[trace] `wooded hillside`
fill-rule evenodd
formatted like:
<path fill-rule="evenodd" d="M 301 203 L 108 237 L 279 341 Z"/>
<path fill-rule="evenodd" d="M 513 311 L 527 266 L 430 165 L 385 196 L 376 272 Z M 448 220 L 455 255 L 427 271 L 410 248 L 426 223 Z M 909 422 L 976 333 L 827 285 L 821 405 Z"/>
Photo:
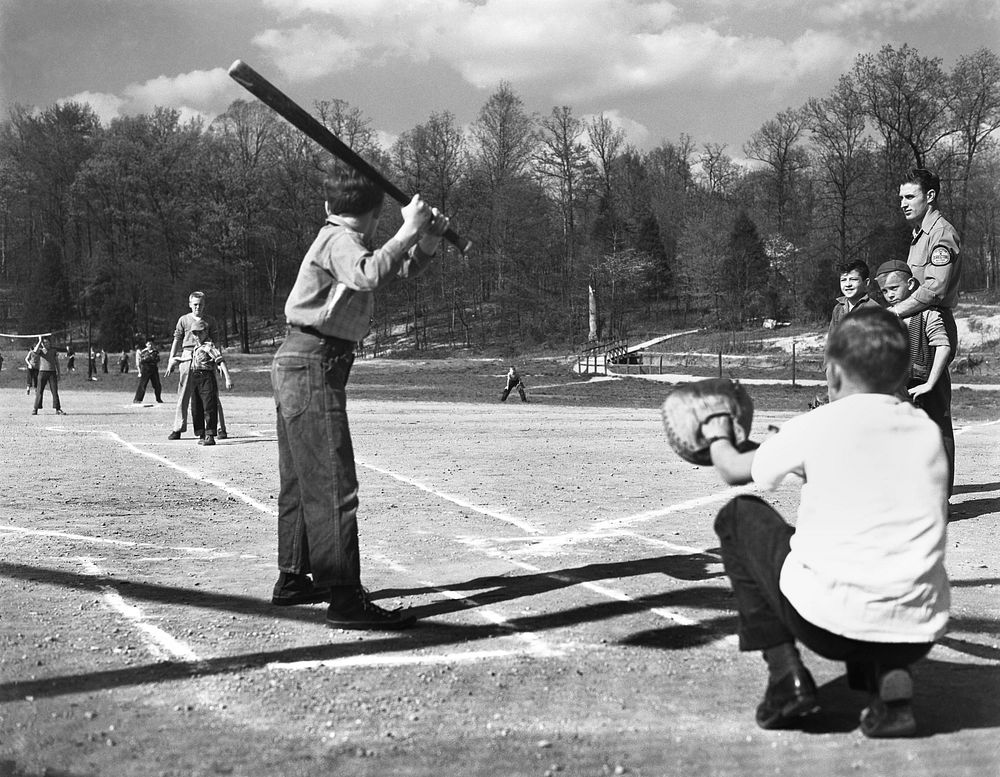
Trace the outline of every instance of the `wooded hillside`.
<path fill-rule="evenodd" d="M 767 120 L 738 151 L 685 136 L 642 150 L 632 147 L 608 116 L 578 117 L 570 106 L 555 106 L 548 115 L 531 115 L 510 85 L 501 82 L 466 129 L 447 111 L 433 114 L 386 149 L 377 146 L 375 129 L 361 110 L 333 97 L 310 108 L 330 129 L 410 193 L 418 191 L 447 213 L 476 247 L 464 258 L 448 246 L 436 267 L 416 282 L 400 284 L 380 294 L 372 336 L 383 338 L 405 326 L 417 350 L 433 345 L 525 348 L 540 344 L 573 346 L 589 339 L 588 288 L 600 299 L 599 338 L 624 337 L 639 318 L 646 324 L 705 323 L 735 330 L 762 318 L 802 322 L 825 319 L 838 292 L 837 266 L 861 258 L 873 268 L 887 258 L 904 258 L 909 234 L 898 208 L 898 181 L 910 167 L 931 167 L 942 177 L 941 209 L 962 233 L 966 290 L 995 289 L 1000 277 L 1000 148 L 1000 58 L 987 48 L 959 58 L 951 71 L 906 45 L 860 56 L 832 91 Z M 163 109 L 102 125 L 89 105 L 69 103 L 34 111 L 15 106 L 0 127 L 0 319 L 6 331 L 66 330 L 64 339 L 86 340 L 88 333 L 110 351 L 129 347 L 141 337 L 167 338 L 192 289 L 207 291 L 212 312 L 225 322 L 228 346 L 247 350 L 263 331 L 279 330 L 285 296 L 323 216 L 320 184 L 330 157 L 258 102 L 236 101 L 209 125 L 180 122 L 176 112 Z M 381 228 L 387 234 L 398 225 L 398 210 L 389 204 Z"/>

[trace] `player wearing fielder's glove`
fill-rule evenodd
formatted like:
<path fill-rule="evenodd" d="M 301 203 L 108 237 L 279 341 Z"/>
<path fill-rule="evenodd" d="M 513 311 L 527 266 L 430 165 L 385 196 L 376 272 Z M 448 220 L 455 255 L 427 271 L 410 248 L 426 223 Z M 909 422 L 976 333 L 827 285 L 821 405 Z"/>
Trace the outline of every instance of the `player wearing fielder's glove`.
<path fill-rule="evenodd" d="M 661 407 L 661 414 L 668 441 L 674 451 L 685 460 L 697 465 L 708 465 L 712 463 L 710 452 L 711 443 L 718 439 L 727 439 L 736 447 L 742 449 L 748 445 L 754 410 L 750 396 L 738 381 L 720 378 L 681 384 L 667 396 Z"/>

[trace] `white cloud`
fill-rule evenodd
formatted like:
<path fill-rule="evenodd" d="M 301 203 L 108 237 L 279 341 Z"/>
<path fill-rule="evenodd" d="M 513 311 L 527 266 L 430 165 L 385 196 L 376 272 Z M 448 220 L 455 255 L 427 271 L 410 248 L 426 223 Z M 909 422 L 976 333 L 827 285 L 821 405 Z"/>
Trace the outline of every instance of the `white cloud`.
<path fill-rule="evenodd" d="M 136 112 L 146 112 L 157 106 L 175 107 L 189 105 L 212 105 L 232 90 L 233 84 L 225 68 L 215 68 L 211 70 L 198 70 L 173 76 L 161 76 L 141 83 L 131 84 L 125 88 L 124 94 L 129 104 L 129 109 Z"/>
<path fill-rule="evenodd" d="M 843 65 L 857 49 L 838 34 L 807 30 L 788 40 L 773 37 L 723 33 L 708 24 L 686 21 L 677 5 L 669 2 L 642 2 L 638 0 L 487 0 L 475 4 L 462 0 L 412 0 L 404 5 L 394 0 L 266 0 L 271 7 L 290 17 L 303 13 L 310 21 L 293 29 L 271 29 L 254 39 L 289 79 L 316 78 L 365 62 L 382 64 L 393 59 L 418 64 L 432 56 L 449 64 L 462 78 L 476 87 L 487 88 L 502 80 L 547 87 L 557 100 L 592 99 L 675 84 L 721 88 L 737 83 L 789 82 Z"/>
<path fill-rule="evenodd" d="M 57 101 L 59 105 L 71 102 L 89 105 L 102 123 L 106 124 L 121 115 L 121 108 L 124 102 L 121 98 L 113 94 L 85 91 Z"/>
<path fill-rule="evenodd" d="M 936 0 L 840 0 L 817 6 L 815 10 L 816 18 L 825 23 L 847 25 L 856 25 L 860 23 L 877 24 L 888 31 L 900 24 L 913 24 L 938 20 L 943 26 L 956 16 L 964 15 L 984 21 L 1000 19 L 1000 8 L 994 0 L 952 0 L 945 2 Z"/>
<path fill-rule="evenodd" d="M 300 79 L 318 78 L 332 73 L 350 70 L 361 62 L 367 43 L 308 26 L 303 26 L 292 30 L 268 30 L 256 36 L 253 42 L 268 53 L 282 73 Z"/>
<path fill-rule="evenodd" d="M 177 110 L 182 123 L 198 118 L 210 121 L 225 106 L 228 93 L 232 91 L 234 84 L 225 69 L 217 68 L 209 71 L 193 71 L 172 77 L 162 76 L 140 83 L 130 84 L 123 89 L 122 95 L 100 92 L 84 91 L 56 101 L 60 103 L 73 102 L 88 103 L 104 124 L 122 116 L 151 112 L 157 106 Z"/>
<path fill-rule="evenodd" d="M 652 134 L 647 126 L 622 114 L 618 109 L 604 111 L 600 114 L 587 114 L 580 116 L 581 120 L 588 124 L 601 114 L 614 128 L 619 129 L 624 133 L 626 142 L 637 147 L 645 147 L 651 139 Z"/>

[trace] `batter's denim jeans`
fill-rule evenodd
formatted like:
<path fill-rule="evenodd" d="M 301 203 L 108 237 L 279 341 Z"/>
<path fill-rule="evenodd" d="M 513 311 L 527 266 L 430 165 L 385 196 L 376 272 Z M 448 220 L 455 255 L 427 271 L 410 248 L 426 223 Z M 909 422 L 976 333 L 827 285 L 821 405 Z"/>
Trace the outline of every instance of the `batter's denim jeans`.
<path fill-rule="evenodd" d="M 312 575 L 318 585 L 360 585 L 360 572 L 357 519 L 358 485 L 346 405 L 346 386 L 354 357 L 352 344 L 318 337 L 292 329 L 272 361 L 271 379 L 276 405 L 280 487 L 278 502 L 278 565 L 281 572 Z"/>
<path fill-rule="evenodd" d="M 725 570 L 732 584 L 738 613 L 738 630 L 740 650 L 761 650 L 797 640 L 825 658 L 850 664 L 874 664 L 887 668 L 908 666 L 928 653 L 934 643 L 880 643 L 855 640 L 820 628 L 803 618 L 784 595 L 779 586 L 781 568 L 790 550 L 790 540 L 795 530 L 767 503 L 755 496 L 740 496 L 727 503 L 718 513 L 715 523 Z"/>

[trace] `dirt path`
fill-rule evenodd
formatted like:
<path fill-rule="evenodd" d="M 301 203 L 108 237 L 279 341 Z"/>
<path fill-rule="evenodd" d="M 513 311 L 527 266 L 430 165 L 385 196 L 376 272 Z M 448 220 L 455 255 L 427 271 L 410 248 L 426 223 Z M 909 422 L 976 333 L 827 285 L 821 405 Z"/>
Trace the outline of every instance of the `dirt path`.
<path fill-rule="evenodd" d="M 172 405 L 134 406 L 120 393 L 93 391 L 63 398 L 71 416 L 29 415 L 23 390 L 0 389 L 0 505 L 4 603 L 0 633 L 0 775 L 94 775 L 535 775 L 994 775 L 1000 755 L 1000 567 L 995 530 L 1000 511 L 997 423 L 961 427 L 955 521 L 950 525 L 949 570 L 955 582 L 953 629 L 918 672 L 919 738 L 893 742 L 866 741 L 855 728 L 864 699 L 846 688 L 841 667 L 809 656 L 827 710 L 815 732 L 762 732 L 752 720 L 765 677 L 760 659 L 735 650 L 733 605 L 715 548 L 710 518 L 731 494 L 711 472 L 680 464 L 664 446 L 655 410 L 531 405 L 352 400 L 352 422 L 362 487 L 361 541 L 365 582 L 384 604 L 410 603 L 422 620 L 418 628 L 400 635 L 359 634 L 325 629 L 322 606 L 278 610 L 267 603 L 274 576 L 276 457 L 271 403 L 264 397 L 231 396 L 225 402 L 232 438 L 211 449 L 166 440 Z M 797 491 L 789 486 L 770 497 L 782 512 L 794 513 Z M 764 409 L 756 421 L 761 430 L 787 417 Z"/>

